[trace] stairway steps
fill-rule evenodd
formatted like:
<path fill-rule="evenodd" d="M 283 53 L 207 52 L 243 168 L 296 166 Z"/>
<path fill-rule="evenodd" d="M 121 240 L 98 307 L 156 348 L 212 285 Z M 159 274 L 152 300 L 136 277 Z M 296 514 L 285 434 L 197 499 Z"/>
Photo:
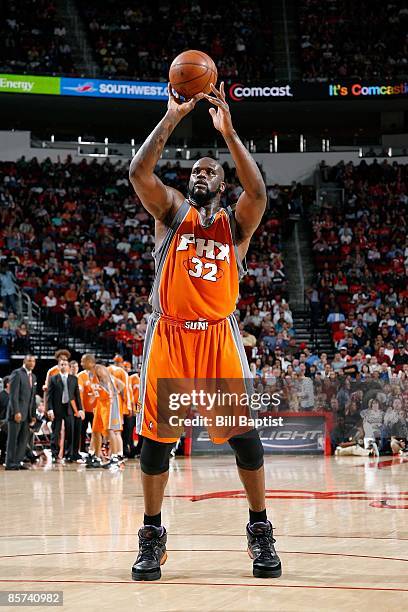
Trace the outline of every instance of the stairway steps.
<path fill-rule="evenodd" d="M 62 332 L 57 329 L 47 325 L 42 321 L 37 321 L 30 321 L 31 337 L 31 344 L 33 352 L 43 358 L 53 357 L 56 350 L 61 347 L 61 342 L 68 348 L 82 354 L 88 352 L 96 353 L 98 357 L 104 360 L 109 360 L 112 356 L 111 352 L 108 352 L 96 342 L 86 342 L 76 337 L 72 333 Z"/>
<path fill-rule="evenodd" d="M 298 344 L 305 343 L 308 347 L 318 351 L 327 353 L 330 360 L 334 355 L 334 349 L 330 332 L 323 321 L 321 321 L 317 328 L 314 329 L 313 336 L 310 327 L 310 314 L 304 309 L 292 310 L 293 324 Z M 291 273 L 288 269 L 288 275 Z"/>
<path fill-rule="evenodd" d="M 75 62 L 79 71 L 85 75 L 93 77 L 101 71 L 97 63 L 94 55 L 94 51 L 88 41 L 86 28 L 74 2 L 71 0 L 57 0 L 57 13 L 62 22 L 65 23 L 67 31 L 67 38 L 71 47 Z"/>
<path fill-rule="evenodd" d="M 293 80 L 299 78 L 300 72 L 298 62 L 298 48 L 297 25 L 295 19 L 295 12 L 292 3 L 288 0 L 285 4 L 280 0 L 271 0 L 271 9 L 272 13 L 274 34 L 273 39 L 273 58 L 276 69 L 275 77 L 279 80 L 287 81 L 289 77 Z"/>

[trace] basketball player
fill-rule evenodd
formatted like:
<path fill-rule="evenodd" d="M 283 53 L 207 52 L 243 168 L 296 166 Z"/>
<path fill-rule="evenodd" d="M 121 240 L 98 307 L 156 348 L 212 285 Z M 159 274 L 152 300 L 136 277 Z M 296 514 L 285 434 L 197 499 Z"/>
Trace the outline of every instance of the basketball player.
<path fill-rule="evenodd" d="M 78 409 L 75 413 L 74 420 L 74 458 L 77 463 L 86 463 L 83 459 L 80 454 L 80 449 L 82 430 L 82 425 L 86 418 L 84 405 L 82 404 L 82 409 L 79 415 Z M 78 379 L 79 365 L 76 360 L 71 360 L 69 363 L 70 370 L 70 374 L 74 376 Z M 80 391 L 81 401 L 82 402 L 82 396 Z M 79 379 L 78 384 L 79 386 Z"/>
<path fill-rule="evenodd" d="M 131 394 L 132 416 L 130 431 L 130 458 L 140 455 L 141 445 L 141 437 L 139 436 L 138 442 L 136 447 L 134 447 L 133 440 L 133 431 L 135 427 L 136 423 L 136 415 L 139 398 L 140 379 L 139 374 L 136 372 L 129 376 L 129 382 Z"/>
<path fill-rule="evenodd" d="M 121 417 L 121 421 L 123 425 L 122 438 L 121 436 L 119 456 L 123 460 L 123 447 L 126 446 L 125 437 L 128 431 L 128 421 L 131 416 L 131 404 L 129 380 L 129 376 L 125 369 L 123 357 L 118 354 L 113 357 L 113 364 L 109 365 L 107 368 L 111 375 L 122 382 L 123 386 L 123 390 L 119 394 L 119 404 Z"/>
<path fill-rule="evenodd" d="M 166 376 L 173 379 L 216 378 L 251 378 L 234 314 L 238 293 L 239 275 L 244 273 L 243 262 L 252 236 L 259 224 L 266 206 L 266 189 L 258 167 L 238 136 L 233 126 L 222 82 L 220 89 L 211 88 L 215 97 L 201 94 L 184 103 L 175 97 L 170 86 L 167 112 L 133 158 L 130 167 L 130 180 L 143 205 L 155 217 L 155 251 L 156 273 L 151 300 L 153 311 L 149 321 L 144 347 L 137 430 L 144 437 L 140 459 L 145 508 L 144 525 L 139 532 L 139 553 L 132 569 L 132 579 L 137 580 L 155 580 L 161 578 L 161 566 L 167 558 L 166 547 L 167 533 L 161 522 L 161 509 L 168 476 L 170 452 L 177 438 L 162 440 L 158 434 L 157 380 Z M 167 140 L 178 124 L 204 96 L 214 107 L 209 110 L 215 128 L 221 133 L 232 156 L 243 189 L 236 206 L 235 215 L 221 207 L 220 200 L 226 187 L 223 169 L 216 160 L 206 157 L 199 160 L 193 166 L 188 187 L 187 199 L 177 190 L 164 185 L 154 172 Z M 248 552 L 253 561 L 253 575 L 259 577 L 277 577 L 281 575 L 281 563 L 274 547 L 273 528 L 266 514 L 263 447 L 256 429 L 229 439 L 249 504 L 249 521 L 247 525 Z"/>
<path fill-rule="evenodd" d="M 121 449 L 121 431 L 122 429 L 119 405 L 119 392 L 124 390 L 123 384 L 117 379 L 112 377 L 107 368 L 101 364 L 97 364 L 95 355 L 91 354 L 84 354 L 81 360 L 81 365 L 87 372 L 96 397 L 96 401 L 92 426 L 92 434 L 90 456 L 87 462 L 87 468 L 109 467 L 113 467 L 120 464 L 119 456 Z M 102 464 L 102 457 L 101 453 L 102 441 L 102 436 L 107 436 L 109 439 L 111 456 L 107 463 Z"/>
<path fill-rule="evenodd" d="M 92 385 L 91 374 L 87 369 L 83 369 L 77 376 L 82 405 L 85 412 L 85 417 L 82 421 L 81 426 L 81 435 L 80 450 L 85 453 L 86 449 L 86 434 L 88 427 L 89 422 L 92 428 L 95 404 L 96 406 L 97 396 L 94 386 Z M 95 438 L 91 438 L 89 449 L 89 453 L 90 457 L 95 456 L 95 450 L 93 444 Z"/>
<path fill-rule="evenodd" d="M 122 366 L 126 373 L 127 372 L 130 376 L 131 369 L 132 371 L 132 366 L 130 362 L 128 361 L 123 361 Z"/>

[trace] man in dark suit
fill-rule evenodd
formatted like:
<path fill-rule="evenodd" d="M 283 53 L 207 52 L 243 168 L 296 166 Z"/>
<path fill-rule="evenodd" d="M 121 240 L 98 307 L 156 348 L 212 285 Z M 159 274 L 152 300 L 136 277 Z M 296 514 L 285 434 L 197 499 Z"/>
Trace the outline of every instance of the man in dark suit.
<path fill-rule="evenodd" d="M 5 462 L 6 449 L 7 435 L 7 409 L 9 401 L 10 381 L 9 375 L 3 378 L 3 389 L 0 393 L 0 466 Z"/>
<path fill-rule="evenodd" d="M 82 406 L 77 378 L 69 373 L 70 369 L 68 360 L 65 356 L 61 356 L 58 361 L 60 373 L 51 377 L 48 389 L 48 416 L 53 422 L 53 430 L 51 440 L 51 448 L 53 461 L 57 461 L 59 453 L 59 445 L 62 422 L 64 421 L 65 429 L 65 458 L 69 462 L 82 460 L 78 450 L 79 446 L 81 429 L 81 421 L 85 416 Z"/>
<path fill-rule="evenodd" d="M 21 463 L 24 457 L 30 432 L 29 427 L 35 423 L 35 415 L 36 407 L 35 402 L 37 382 L 33 370 L 36 364 L 36 358 L 32 355 L 26 355 L 22 367 L 13 371 L 10 377 L 10 389 L 8 406 L 7 410 L 8 432 L 6 459 L 6 470 L 14 470 L 29 469 Z"/>

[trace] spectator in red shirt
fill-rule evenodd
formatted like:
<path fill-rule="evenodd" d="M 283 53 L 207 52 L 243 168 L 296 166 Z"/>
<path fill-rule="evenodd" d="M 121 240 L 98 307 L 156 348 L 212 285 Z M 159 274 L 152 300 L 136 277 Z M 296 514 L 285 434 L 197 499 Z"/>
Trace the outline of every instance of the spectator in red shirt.
<path fill-rule="evenodd" d="M 381 346 L 376 353 L 377 360 L 378 364 L 383 365 L 384 363 L 388 366 L 392 365 L 391 364 L 391 360 L 389 356 L 385 354 L 385 350 L 383 346 Z"/>

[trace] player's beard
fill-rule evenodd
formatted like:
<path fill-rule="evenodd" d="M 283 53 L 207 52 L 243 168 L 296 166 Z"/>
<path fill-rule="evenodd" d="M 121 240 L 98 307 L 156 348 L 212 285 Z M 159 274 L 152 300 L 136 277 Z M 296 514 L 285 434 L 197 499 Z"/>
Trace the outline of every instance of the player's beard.
<path fill-rule="evenodd" d="M 214 191 L 210 191 L 207 186 L 205 190 L 201 190 L 196 193 L 194 185 L 192 189 L 188 188 L 188 194 L 189 198 L 192 202 L 198 206 L 204 206 L 210 203 L 220 192 L 220 188 Z"/>

